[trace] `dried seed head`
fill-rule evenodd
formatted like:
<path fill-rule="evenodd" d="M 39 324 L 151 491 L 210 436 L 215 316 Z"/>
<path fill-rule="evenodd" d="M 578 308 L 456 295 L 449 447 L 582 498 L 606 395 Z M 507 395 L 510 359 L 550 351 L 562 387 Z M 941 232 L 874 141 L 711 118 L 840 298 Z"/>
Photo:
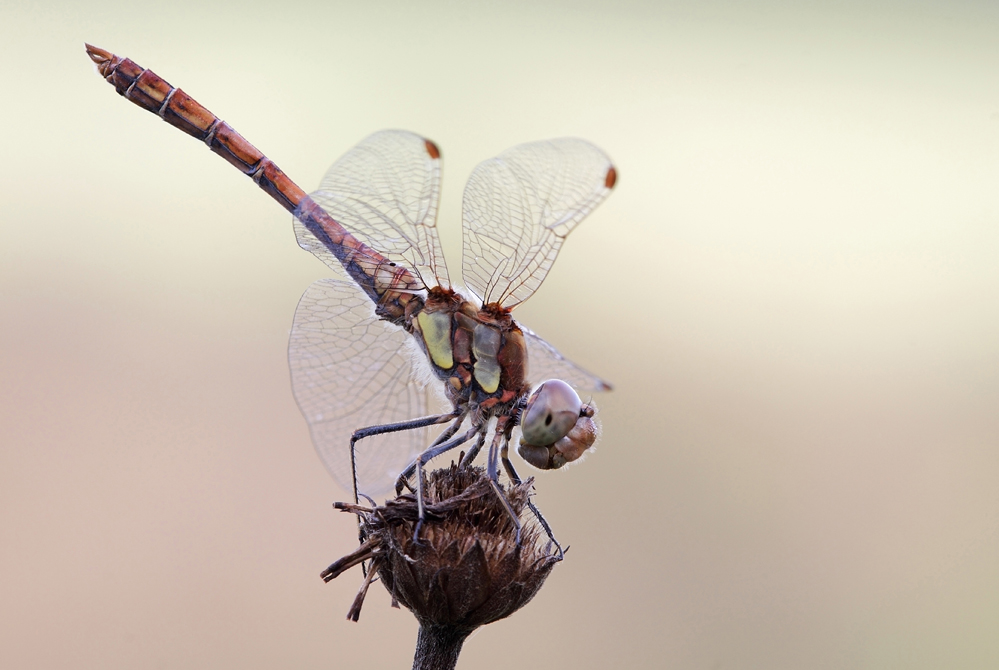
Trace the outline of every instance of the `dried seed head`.
<path fill-rule="evenodd" d="M 506 488 L 506 496 L 522 525 L 520 544 L 516 543 L 516 528 L 482 468 L 453 466 L 431 472 L 425 483 L 427 516 L 417 543 L 413 538 L 417 517 L 416 499 L 409 493 L 372 509 L 343 504 L 339 507 L 359 514 L 365 540 L 358 550 L 330 566 L 322 575 L 328 581 L 359 561 L 372 559 L 371 566 L 395 601 L 412 610 L 423 628 L 444 627 L 460 634 L 462 638 L 477 627 L 508 616 L 532 600 L 559 558 L 532 518 L 524 518 L 533 481 Z M 370 574 L 347 618 L 357 619 Z"/>

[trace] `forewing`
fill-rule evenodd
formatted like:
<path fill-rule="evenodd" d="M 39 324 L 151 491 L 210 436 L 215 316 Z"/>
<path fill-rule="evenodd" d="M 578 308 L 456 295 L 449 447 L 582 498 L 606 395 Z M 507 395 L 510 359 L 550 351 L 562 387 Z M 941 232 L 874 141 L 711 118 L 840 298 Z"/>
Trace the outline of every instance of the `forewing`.
<path fill-rule="evenodd" d="M 519 324 L 525 336 L 528 354 L 528 379 L 534 386 L 549 379 L 560 379 L 568 383 L 581 393 L 608 391 L 612 388 L 610 384 L 567 359 L 551 345 L 532 331 Z"/>
<path fill-rule="evenodd" d="M 349 151 L 332 166 L 323 179 L 319 190 L 309 195 L 353 235 L 376 251 L 409 269 L 415 270 L 428 287 L 439 284 L 450 287 L 436 226 L 440 184 L 440 158 L 436 145 L 422 137 L 405 131 L 388 130 L 373 134 Z M 296 218 L 294 226 L 300 246 L 316 255 L 328 265 L 342 273 L 342 267 L 333 254 Z"/>
<path fill-rule="evenodd" d="M 441 412 L 442 407 L 434 392 L 414 374 L 414 365 L 418 360 L 409 335 L 402 329 L 375 317 L 374 307 L 366 295 L 352 282 L 325 278 L 312 284 L 302 297 L 296 311 L 289 344 L 289 359 L 294 395 L 307 422 L 318 454 L 336 481 L 348 491 L 352 490 L 349 444 L 351 434 L 359 428 L 407 420 Z M 380 495 L 390 490 L 397 476 L 429 442 L 429 430 L 419 429 L 371 437 L 360 441 L 357 446 L 358 491 L 371 496 Z"/>
<path fill-rule="evenodd" d="M 462 269 L 464 282 L 484 303 L 497 302 L 506 307 L 513 307 L 532 295 L 547 275 L 565 238 L 610 192 L 616 180 L 616 173 L 609 159 L 600 149 L 582 139 L 563 138 L 520 145 L 476 166 L 466 186 L 463 201 L 464 241 Z"/>

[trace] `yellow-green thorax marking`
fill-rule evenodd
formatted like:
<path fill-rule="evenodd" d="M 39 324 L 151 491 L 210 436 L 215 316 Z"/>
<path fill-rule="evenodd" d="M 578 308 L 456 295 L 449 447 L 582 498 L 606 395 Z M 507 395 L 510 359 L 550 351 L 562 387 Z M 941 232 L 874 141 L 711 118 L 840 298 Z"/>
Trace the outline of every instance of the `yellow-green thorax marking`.
<path fill-rule="evenodd" d="M 452 315 L 445 311 L 431 312 L 425 309 L 417 315 L 417 322 L 423 341 L 424 347 L 433 362 L 437 367 L 447 370 L 454 366 L 451 338 L 451 327 Z"/>
<path fill-rule="evenodd" d="M 447 381 L 447 391 L 454 401 L 472 401 L 486 407 L 509 402 L 527 392 L 524 376 L 527 362 L 526 344 L 521 331 L 506 309 L 494 304 L 478 308 L 451 290 L 438 287 L 431 290 L 417 313 L 407 314 L 407 325 L 421 344 L 439 378 Z"/>

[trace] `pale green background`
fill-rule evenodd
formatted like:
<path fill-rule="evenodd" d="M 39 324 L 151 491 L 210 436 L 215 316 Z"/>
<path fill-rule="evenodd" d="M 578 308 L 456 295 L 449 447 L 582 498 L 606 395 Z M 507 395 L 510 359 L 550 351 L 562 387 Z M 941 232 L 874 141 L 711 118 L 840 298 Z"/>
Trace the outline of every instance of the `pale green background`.
<path fill-rule="evenodd" d="M 317 573 L 354 544 L 352 521 L 329 507 L 343 497 L 315 455 L 290 391 L 284 349 L 297 297 L 327 269 L 295 245 L 289 215 L 205 147 L 120 98 L 98 77 L 82 49 L 85 40 L 132 58 L 189 92 L 260 147 L 308 191 L 336 157 L 375 129 L 405 127 L 437 140 L 445 158 L 441 226 L 453 269 L 459 268 L 461 187 L 474 164 L 519 142 L 564 135 L 584 136 L 609 152 L 621 173 L 618 190 L 571 238 L 544 287 L 516 316 L 617 386 L 598 400 L 605 433 L 597 452 L 571 472 L 540 475 L 538 501 L 571 550 L 535 601 L 517 616 L 482 630 L 466 644 L 460 668 L 999 668 L 999 11 L 994 3 L 740 3 L 272 3 L 102 2 L 45 4 L 5 1 L 0 11 L 0 666 L 6 668 L 402 668 L 410 664 L 416 624 L 375 586 L 357 625 L 343 620 L 361 573 L 323 585 Z"/>

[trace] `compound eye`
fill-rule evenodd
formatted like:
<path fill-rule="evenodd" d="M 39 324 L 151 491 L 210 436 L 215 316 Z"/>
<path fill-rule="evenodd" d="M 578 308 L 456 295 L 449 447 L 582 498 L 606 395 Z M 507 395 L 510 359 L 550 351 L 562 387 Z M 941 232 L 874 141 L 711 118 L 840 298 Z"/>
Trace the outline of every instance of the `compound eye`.
<path fill-rule="evenodd" d="M 529 445 L 546 446 L 553 444 L 564 436 L 572 429 L 580 415 L 582 404 L 578 395 L 568 384 L 560 380 L 548 380 L 540 385 L 531 396 L 528 401 L 521 426 L 524 443 Z"/>

